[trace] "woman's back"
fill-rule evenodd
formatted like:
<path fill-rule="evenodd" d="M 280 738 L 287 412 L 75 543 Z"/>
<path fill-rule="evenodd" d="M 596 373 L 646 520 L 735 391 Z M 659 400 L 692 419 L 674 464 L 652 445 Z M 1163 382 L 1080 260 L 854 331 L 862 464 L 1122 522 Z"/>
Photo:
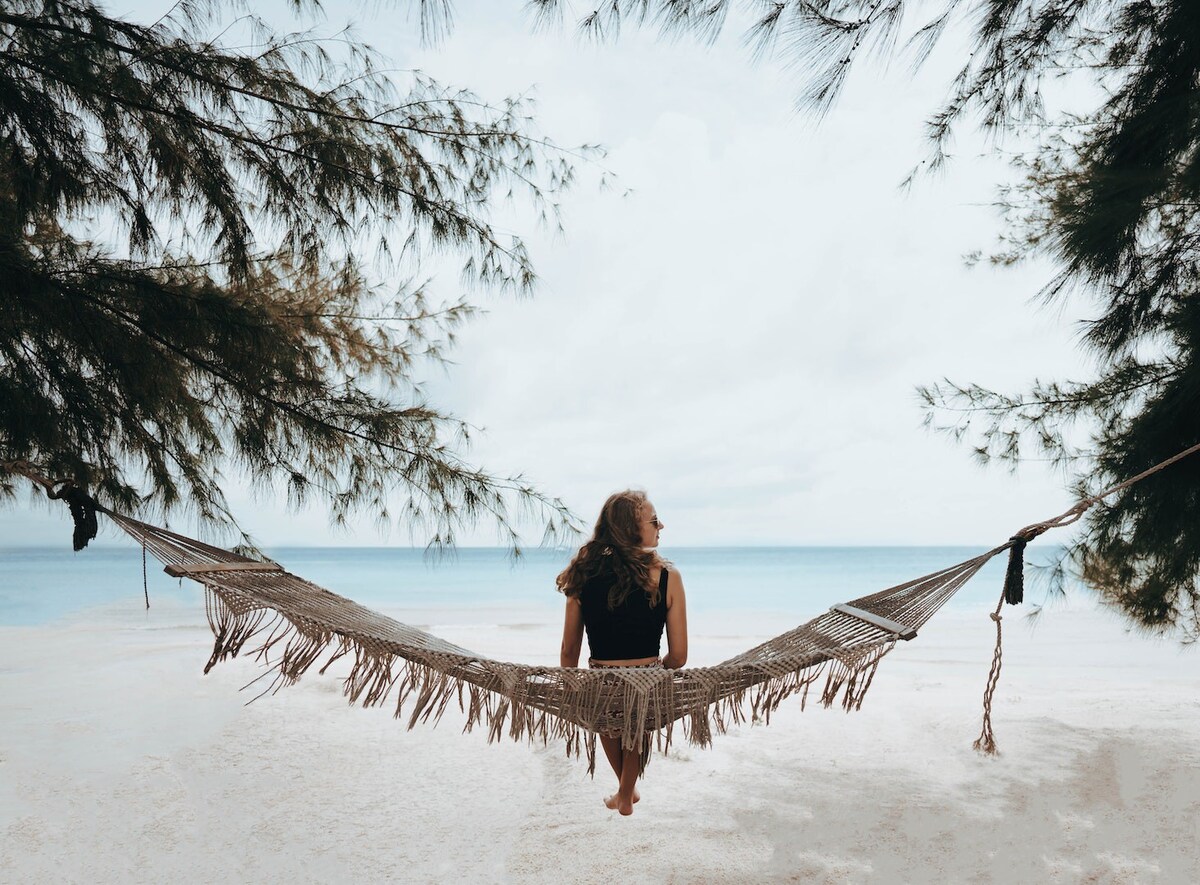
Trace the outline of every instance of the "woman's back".
<path fill-rule="evenodd" d="M 579 597 L 591 658 L 601 660 L 626 660 L 660 657 L 661 641 L 667 618 L 667 590 L 669 570 L 662 566 L 657 583 L 657 601 L 652 605 L 650 593 L 636 590 L 629 592 L 614 607 L 609 608 L 610 594 L 615 578 L 611 573 L 603 572 L 585 582 Z"/>

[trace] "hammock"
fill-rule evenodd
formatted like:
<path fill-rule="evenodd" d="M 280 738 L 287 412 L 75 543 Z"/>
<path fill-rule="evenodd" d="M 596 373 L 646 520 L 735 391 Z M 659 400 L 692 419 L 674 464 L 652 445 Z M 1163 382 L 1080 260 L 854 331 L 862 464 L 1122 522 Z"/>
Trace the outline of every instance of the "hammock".
<path fill-rule="evenodd" d="M 590 772 L 594 770 L 596 733 L 620 733 L 624 746 L 641 748 L 644 733 L 653 732 L 660 751 L 669 748 L 677 721 L 692 744 L 707 746 L 714 735 L 750 717 L 767 721 L 783 700 L 799 693 L 802 709 L 811 687 L 824 677 L 819 700 L 828 707 L 839 700 L 846 710 L 859 709 L 880 661 L 899 641 L 913 639 L 922 625 L 994 555 L 1016 546 L 1018 538 L 961 563 L 830 609 L 811 621 L 714 666 L 676 670 L 631 668 L 595 670 L 527 665 L 490 659 L 369 609 L 295 575 L 275 563 L 254 560 L 121 515 L 108 515 L 176 577 L 186 577 L 204 584 L 207 617 L 216 641 L 204 672 L 257 640 L 253 653 L 276 673 L 264 694 L 294 683 L 329 652 L 320 673 L 341 657 L 352 655 L 353 664 L 343 686 L 349 702 L 370 706 L 393 702 L 398 719 L 407 711 L 408 727 L 440 718 L 453 700 L 466 716 L 465 730 L 486 724 L 491 742 L 506 734 L 514 739 L 564 740 L 568 755 L 586 752 Z"/>

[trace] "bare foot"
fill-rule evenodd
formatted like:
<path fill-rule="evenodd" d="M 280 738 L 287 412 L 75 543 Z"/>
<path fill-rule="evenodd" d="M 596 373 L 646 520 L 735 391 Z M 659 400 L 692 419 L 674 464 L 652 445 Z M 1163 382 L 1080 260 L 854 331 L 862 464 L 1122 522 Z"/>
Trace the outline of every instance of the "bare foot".
<path fill-rule="evenodd" d="M 619 794 L 615 793 L 604 799 L 604 803 L 607 808 L 611 810 L 619 810 Z M 632 799 L 632 803 L 635 804 L 640 801 L 640 795 L 635 789 Z M 628 814 L 632 812 L 622 812 Z"/>

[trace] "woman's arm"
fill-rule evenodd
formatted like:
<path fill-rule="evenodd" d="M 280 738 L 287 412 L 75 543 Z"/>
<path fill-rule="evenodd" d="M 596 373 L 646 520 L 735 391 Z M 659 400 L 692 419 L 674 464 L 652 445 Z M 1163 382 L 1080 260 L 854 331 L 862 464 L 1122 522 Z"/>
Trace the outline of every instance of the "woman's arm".
<path fill-rule="evenodd" d="M 566 602 L 563 635 L 560 653 L 560 666 L 573 668 L 578 666 L 580 657 L 584 632 L 584 625 L 582 613 L 582 606 L 577 598 L 568 597 Z"/>
<path fill-rule="evenodd" d="M 688 655 L 688 646 L 685 592 L 681 576 L 678 571 L 673 569 L 669 572 L 667 591 L 667 609 L 666 630 L 668 646 L 668 653 L 663 659 L 663 666 L 672 669 L 682 668 L 686 664 Z"/>

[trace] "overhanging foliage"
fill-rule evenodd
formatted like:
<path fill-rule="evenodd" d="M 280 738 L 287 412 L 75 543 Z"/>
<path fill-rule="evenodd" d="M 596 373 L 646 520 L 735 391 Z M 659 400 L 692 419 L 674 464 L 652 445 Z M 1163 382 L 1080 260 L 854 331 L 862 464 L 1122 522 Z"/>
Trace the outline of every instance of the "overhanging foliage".
<path fill-rule="evenodd" d="M 411 72 L 403 89 L 376 69 L 371 53 L 348 41 L 323 42 L 307 34 L 280 36 L 250 18 L 233 24 L 252 44 L 234 48 L 204 35 L 214 30 L 220 6 L 186 1 L 149 27 L 113 19 L 90 2 L 4 2 L 0 12 L 0 461 L 26 461 L 45 474 L 75 478 L 107 505 L 126 513 L 188 506 L 205 519 L 231 525 L 221 468 L 247 474 L 255 483 L 286 487 L 294 503 L 319 493 L 339 520 L 356 508 L 425 528 L 436 543 L 451 542 L 458 528 L 486 515 L 513 544 L 512 507 L 534 509 L 552 536 L 570 526 L 566 508 L 517 477 L 495 476 L 464 461 L 459 453 L 470 428 L 424 400 L 413 372 L 420 360 L 436 360 L 472 308 L 467 299 L 432 305 L 418 280 L 430 260 L 459 260 L 468 291 L 527 292 L 535 277 L 521 240 L 497 234 L 488 220 L 495 199 L 514 196 L 554 223 L 557 197 L 573 180 L 572 160 L 589 152 L 564 152 L 537 135 L 523 100 L 493 104 Z M 0 489 L 12 492 L 15 477 L 0 464 Z"/>

